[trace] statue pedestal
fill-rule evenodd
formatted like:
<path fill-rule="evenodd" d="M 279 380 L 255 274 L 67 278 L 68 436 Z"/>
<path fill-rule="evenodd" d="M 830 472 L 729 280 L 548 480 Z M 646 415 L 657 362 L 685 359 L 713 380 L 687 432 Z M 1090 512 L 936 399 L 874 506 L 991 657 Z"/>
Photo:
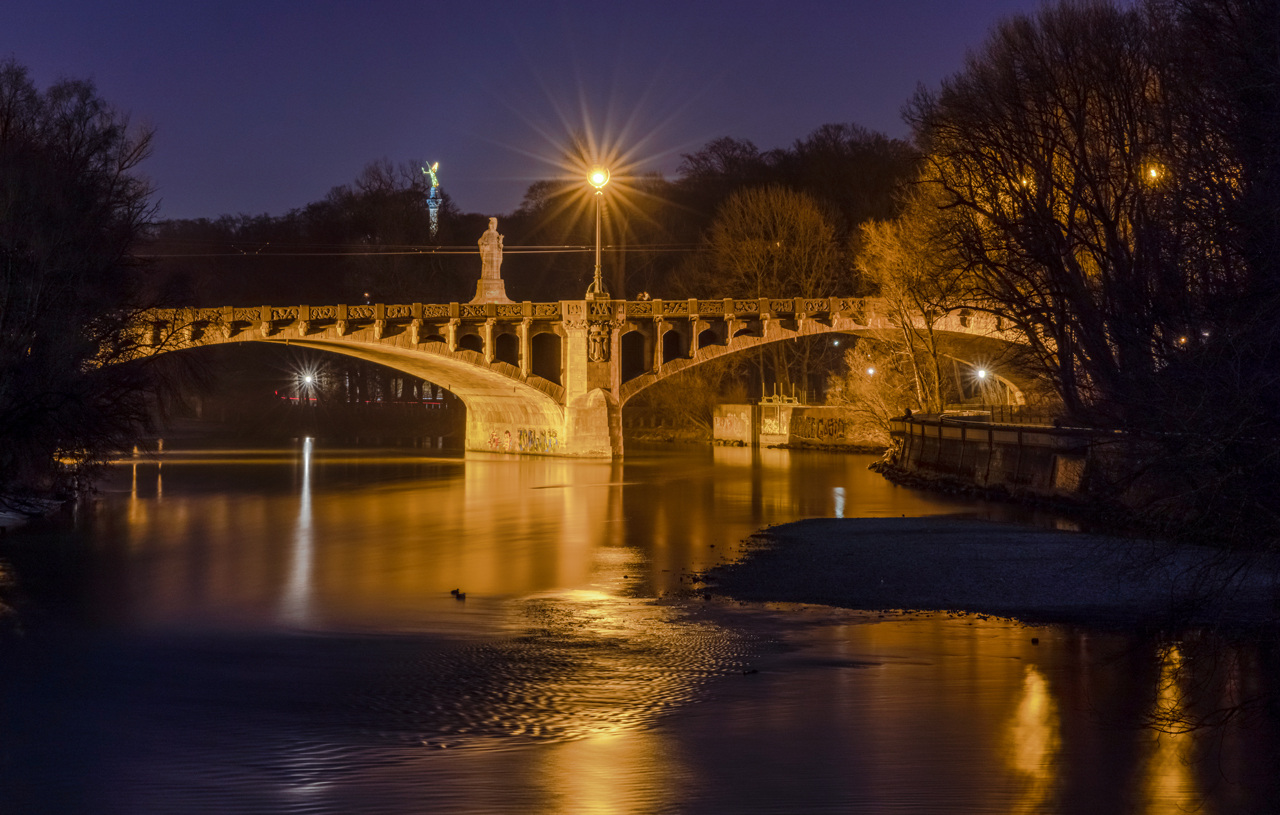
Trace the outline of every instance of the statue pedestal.
<path fill-rule="evenodd" d="M 515 302 L 508 298 L 505 292 L 505 283 L 501 278 L 494 279 L 482 279 L 477 282 L 477 289 L 475 298 L 469 303 L 473 304 L 496 303 L 510 303 Z"/>

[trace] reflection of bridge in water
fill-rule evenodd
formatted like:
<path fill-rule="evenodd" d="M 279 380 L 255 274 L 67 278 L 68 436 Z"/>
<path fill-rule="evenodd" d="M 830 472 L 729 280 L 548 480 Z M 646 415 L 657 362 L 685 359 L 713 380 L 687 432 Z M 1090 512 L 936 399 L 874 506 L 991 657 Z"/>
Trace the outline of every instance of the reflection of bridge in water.
<path fill-rule="evenodd" d="M 772 342 L 832 333 L 875 336 L 897 331 L 880 301 L 873 298 L 758 299 L 617 301 L 562 301 L 553 303 L 348 305 L 163 310 L 150 313 L 153 353 L 238 342 L 274 342 L 327 351 L 377 363 L 445 386 L 467 406 L 466 449 L 605 458 L 623 453 L 620 408 L 644 389 L 690 366 Z M 1012 340 L 984 315 L 961 311 L 945 317 L 935 328 L 954 342 L 953 356 L 994 355 Z"/>

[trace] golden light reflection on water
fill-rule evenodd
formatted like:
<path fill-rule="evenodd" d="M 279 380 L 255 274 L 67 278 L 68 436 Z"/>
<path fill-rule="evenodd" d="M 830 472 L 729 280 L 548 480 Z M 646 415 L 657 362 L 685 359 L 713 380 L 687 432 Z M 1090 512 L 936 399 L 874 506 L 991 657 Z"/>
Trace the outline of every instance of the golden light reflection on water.
<path fill-rule="evenodd" d="M 465 610 L 447 592 L 459 587 L 473 599 L 587 585 L 592 580 L 593 553 L 603 545 L 607 516 L 618 509 L 620 486 L 606 486 L 614 473 L 610 463 L 543 461 L 529 463 L 485 460 L 441 463 L 463 471 L 445 478 L 395 478 L 332 484 L 347 471 L 377 470 L 378 461 L 320 456 L 307 440 L 293 464 L 295 491 L 283 494 L 277 489 L 239 494 L 172 491 L 161 500 L 159 466 L 132 461 L 125 527 L 119 530 L 130 547 L 158 558 L 130 575 L 136 610 L 157 619 L 181 618 L 189 612 L 226 612 L 238 618 L 275 608 L 271 616 L 294 626 L 339 621 L 355 624 L 386 623 L 388 617 L 399 617 L 443 602 L 451 613 Z M 103 531 L 118 526 L 108 511 L 96 519 Z M 154 474 L 154 493 L 147 494 L 147 471 Z M 406 467 L 405 459 L 389 459 L 384 464 Z M 549 483 L 566 485 L 559 489 L 536 489 Z M 238 462 L 230 467 L 242 472 L 247 466 Z"/>
<path fill-rule="evenodd" d="M 1150 815 L 1170 815 L 1196 810 L 1203 811 L 1203 798 L 1193 766 L 1195 743 L 1191 732 L 1158 732 L 1153 735 L 1149 756 L 1146 763 L 1143 784 L 1146 802 L 1144 812 Z M 1183 656 L 1178 646 L 1170 646 L 1164 650 L 1161 661 L 1159 689 L 1155 703 L 1156 710 L 1177 712 L 1182 700 L 1179 684 L 1182 679 Z"/>
<path fill-rule="evenodd" d="M 557 745 L 545 754 L 543 771 L 552 804 L 549 810 L 567 815 L 638 815 L 669 810 L 678 794 L 677 768 L 670 766 L 670 757 L 660 736 L 652 732 L 639 731 L 599 734 L 589 738 Z"/>
<path fill-rule="evenodd" d="M 1028 785 L 1024 796 L 1014 811 L 1031 813 L 1043 811 L 1052 799 L 1058 769 L 1055 765 L 1060 744 L 1059 725 L 1057 706 L 1043 674 L 1033 665 L 1027 665 L 1020 700 L 1010 726 L 1008 759 L 1012 767 L 1028 778 Z"/>
<path fill-rule="evenodd" d="M 817 472 L 795 471 L 788 451 L 717 450 L 690 467 L 690 461 L 603 462 L 475 456 L 463 460 L 319 448 L 306 441 L 296 450 L 198 452 L 171 449 L 159 457 L 129 459 L 127 513 L 117 520 L 108 502 L 96 521 L 104 533 L 148 560 L 128 575 L 130 601 L 120 611 L 166 621 L 202 614 L 298 625 L 419 623 L 423 613 L 462 613 L 467 606 L 453 605 L 448 590 L 462 588 L 472 606 L 483 597 L 598 586 L 614 591 L 640 578 L 659 591 L 678 586 L 679 574 L 711 567 L 759 527 L 806 516 L 911 513 L 950 506 L 891 489 L 891 502 L 880 505 L 883 483 L 872 485 L 863 461 L 828 461 Z M 231 481 L 221 488 L 206 487 L 222 471 Z"/>
<path fill-rule="evenodd" d="M 320 633 L 355 628 L 393 635 L 357 711 L 363 733 L 391 733 L 411 756 L 398 783 L 414 789 L 447 761 L 513 762 L 540 796 L 539 812 L 640 812 L 687 809 L 714 799 L 722 812 L 750 810 L 761 784 L 784 790 L 799 811 L 835 800 L 877 811 L 1037 812 L 1077 806 L 1069 791 L 1122 785 L 1152 813 L 1199 805 L 1188 738 L 1105 731 L 1084 714 L 1098 700 L 1146 706 L 1151 692 L 1094 653 L 1108 638 L 1041 632 L 1038 646 L 1017 623 L 979 618 L 864 616 L 850 622 L 841 612 L 791 611 L 763 629 L 723 603 L 656 603 L 644 598 L 691 584 L 680 577 L 714 564 L 743 537 L 764 526 L 804 517 L 913 515 L 975 508 L 894 487 L 865 469 L 869 459 L 728 448 L 686 455 L 633 456 L 621 463 L 483 456 L 461 459 L 330 450 L 305 441 L 294 450 L 164 454 L 163 501 L 157 460 L 131 460 L 93 515 L 89 552 L 103 553 L 88 571 L 101 616 L 146 624 L 212 620 L 309 631 L 289 641 L 314 642 L 321 674 L 328 659 L 356 661 Z M 1165 686 L 1158 704 L 1175 704 L 1177 653 L 1165 654 Z M 315 745 L 316 766 L 328 766 L 330 744 Z M 524 758 L 510 759 L 511 744 L 539 746 Z M 439 629 L 466 648 L 444 647 L 434 637 Z M 800 625 L 825 613 L 831 618 L 799 635 Z M 449 597 L 452 587 L 468 592 L 464 603 Z M 479 774 L 497 790 L 503 779 Z"/>

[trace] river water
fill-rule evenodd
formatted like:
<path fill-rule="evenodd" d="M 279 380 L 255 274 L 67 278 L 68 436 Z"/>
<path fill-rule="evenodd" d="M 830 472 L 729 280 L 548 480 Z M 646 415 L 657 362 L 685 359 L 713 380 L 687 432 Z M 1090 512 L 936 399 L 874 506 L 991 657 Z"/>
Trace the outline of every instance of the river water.
<path fill-rule="evenodd" d="M 893 486 L 867 471 L 868 456 L 724 448 L 630 450 L 625 461 L 610 463 L 468 454 L 466 458 L 413 448 L 339 448 L 307 440 L 279 449 L 176 449 L 117 462 L 101 493 L 66 527 L 0 538 L 0 557 L 13 607 L 0 640 L 0 813 L 352 813 L 1239 812 L 1277 812 L 1280 729 L 1274 707 L 1198 733 L 1166 734 L 1139 726 L 1154 714 L 1213 711 L 1271 690 L 1276 655 L 1263 648 L 1234 643 L 1211 649 L 1214 671 L 1184 670 L 1205 652 L 1182 642 L 978 617 L 745 606 L 691 592 L 690 575 L 737 556 L 744 537 L 765 526 L 808 517 L 871 517 L 957 513 L 1027 523 L 1054 523 L 1001 505 L 934 496 Z"/>

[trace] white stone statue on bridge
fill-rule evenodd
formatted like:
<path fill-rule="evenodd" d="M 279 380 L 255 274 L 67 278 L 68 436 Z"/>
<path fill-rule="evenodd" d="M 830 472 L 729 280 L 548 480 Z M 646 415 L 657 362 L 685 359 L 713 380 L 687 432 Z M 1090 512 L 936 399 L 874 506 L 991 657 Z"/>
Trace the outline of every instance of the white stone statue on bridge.
<path fill-rule="evenodd" d="M 478 242 L 482 264 L 481 277 L 477 284 L 477 294 L 471 303 L 513 303 L 505 294 L 505 285 L 500 275 L 503 252 L 503 236 L 497 232 L 497 218 L 492 216 L 489 220 L 489 228 L 481 237 Z"/>

